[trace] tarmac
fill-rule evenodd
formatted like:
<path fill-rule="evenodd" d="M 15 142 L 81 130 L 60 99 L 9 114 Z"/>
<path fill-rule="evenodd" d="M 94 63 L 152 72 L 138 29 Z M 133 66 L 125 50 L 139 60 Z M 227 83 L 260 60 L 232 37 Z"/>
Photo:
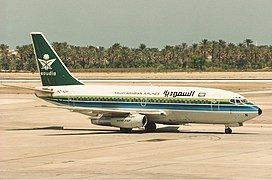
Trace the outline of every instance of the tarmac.
<path fill-rule="evenodd" d="M 224 126 L 218 125 L 204 125 L 192 124 L 185 126 L 173 126 L 159 125 L 157 131 L 153 133 L 146 133 L 141 129 L 136 129 L 131 133 L 120 133 L 117 128 L 96 126 L 91 124 L 87 116 L 61 109 L 45 108 L 40 106 L 48 104 L 31 94 L 0 94 L 0 179 L 244 179 L 272 179 L 272 98 L 270 91 L 262 93 L 252 91 L 245 96 L 260 106 L 263 110 L 263 115 L 249 121 L 242 127 L 233 128 L 233 134 L 224 134 Z"/>

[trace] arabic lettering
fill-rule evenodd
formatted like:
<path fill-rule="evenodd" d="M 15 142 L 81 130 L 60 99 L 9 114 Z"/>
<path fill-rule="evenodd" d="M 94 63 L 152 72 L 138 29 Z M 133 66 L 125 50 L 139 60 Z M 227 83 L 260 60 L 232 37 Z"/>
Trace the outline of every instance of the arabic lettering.
<path fill-rule="evenodd" d="M 179 91 L 181 92 L 174 91 L 170 91 L 166 90 L 164 92 L 165 97 L 172 96 L 172 97 L 183 96 L 189 96 L 189 97 L 194 95 L 195 91 L 191 91 L 183 92 Z"/>

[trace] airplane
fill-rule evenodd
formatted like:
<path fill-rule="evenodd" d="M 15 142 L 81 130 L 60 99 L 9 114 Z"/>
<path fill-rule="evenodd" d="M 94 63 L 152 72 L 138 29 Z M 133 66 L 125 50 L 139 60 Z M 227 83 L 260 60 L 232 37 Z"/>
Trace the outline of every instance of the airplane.
<path fill-rule="evenodd" d="M 72 75 L 45 37 L 41 32 L 31 32 L 32 43 L 41 80 L 43 86 L 34 88 L 37 97 L 54 104 L 54 107 L 61 108 L 84 114 L 90 117 L 91 124 L 105 126 L 111 126 L 119 128 L 121 132 L 131 132 L 133 128 L 144 128 L 146 132 L 152 132 L 156 130 L 156 124 L 175 125 L 184 125 L 189 123 L 212 124 L 221 124 L 225 126 L 225 133 L 229 134 L 233 133 L 231 127 L 243 126 L 243 122 L 256 117 L 262 114 L 262 110 L 258 106 L 251 102 L 241 95 L 233 92 L 219 89 L 194 87 L 179 87 L 157 86 L 131 86 L 97 85 L 87 85 Z"/>

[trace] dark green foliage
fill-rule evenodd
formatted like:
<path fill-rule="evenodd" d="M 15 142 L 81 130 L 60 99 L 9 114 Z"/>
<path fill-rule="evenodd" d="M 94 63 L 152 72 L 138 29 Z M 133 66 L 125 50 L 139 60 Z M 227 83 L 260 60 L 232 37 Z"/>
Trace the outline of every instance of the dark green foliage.
<path fill-rule="evenodd" d="M 254 46 L 252 39 L 246 39 L 244 42 L 237 45 L 233 43 L 228 43 L 222 40 L 216 41 L 210 41 L 204 38 L 201 42 L 190 45 L 185 43 L 173 46 L 168 45 L 161 49 L 148 47 L 144 44 L 140 44 L 138 48 L 130 48 L 117 43 L 108 48 L 89 46 L 83 47 L 70 45 L 66 42 L 59 43 L 54 41 L 52 44 L 58 54 L 69 69 L 80 70 L 96 68 L 100 69 L 101 68 L 118 68 L 123 71 L 124 69 L 143 68 L 155 69 L 159 71 L 180 71 L 195 70 L 199 71 L 212 70 L 239 70 L 272 69 L 272 46 L 265 45 L 263 46 Z M 9 51 L 9 46 L 0 43 L 0 70 L 18 70 L 33 71 L 37 69 L 32 48 L 32 45 L 17 46 L 14 52 Z"/>
<path fill-rule="evenodd" d="M 191 68 L 193 69 L 200 70 L 204 70 L 205 66 L 205 59 L 199 56 L 195 56 L 192 58 L 191 65 L 192 63 Z"/>

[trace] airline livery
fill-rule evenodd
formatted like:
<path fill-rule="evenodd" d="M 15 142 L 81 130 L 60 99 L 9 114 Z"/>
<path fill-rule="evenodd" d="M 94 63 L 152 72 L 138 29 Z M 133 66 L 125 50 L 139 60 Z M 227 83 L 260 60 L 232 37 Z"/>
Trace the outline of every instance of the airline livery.
<path fill-rule="evenodd" d="M 34 31 L 31 35 L 37 63 L 42 83 L 42 87 L 38 87 L 34 89 L 37 97 L 57 105 L 54 107 L 67 109 L 90 116 L 91 122 L 96 125 L 119 127 L 122 132 L 129 132 L 134 128 L 140 128 L 144 127 L 147 132 L 156 131 L 156 124 L 179 125 L 190 123 L 221 124 L 225 126 L 225 133 L 232 133 L 231 127 L 242 126 L 244 122 L 262 114 L 262 110 L 242 96 L 236 93 L 224 90 L 207 88 L 187 87 L 148 86 L 118 86 L 96 85 L 86 85 L 73 76 L 66 67 L 57 54 L 48 42 L 42 33 Z"/>

